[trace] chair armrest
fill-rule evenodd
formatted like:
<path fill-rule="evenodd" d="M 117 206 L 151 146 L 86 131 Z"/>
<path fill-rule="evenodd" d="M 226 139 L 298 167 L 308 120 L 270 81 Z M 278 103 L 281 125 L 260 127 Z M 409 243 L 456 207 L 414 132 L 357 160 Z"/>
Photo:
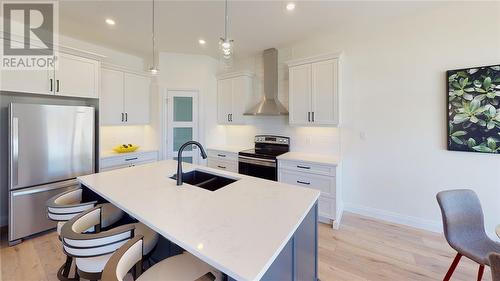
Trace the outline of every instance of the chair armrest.
<path fill-rule="evenodd" d="M 137 235 L 132 239 L 128 241 L 115 252 L 111 257 L 106 264 L 102 274 L 101 281 L 120 281 L 119 277 L 123 278 L 132 267 L 134 264 L 136 265 L 142 261 L 142 249 L 143 235 Z M 138 243 L 141 243 L 140 251 L 134 251 L 130 249 Z M 140 265 L 136 267 L 140 270 L 142 270 L 142 266 Z M 141 274 L 141 272 L 136 272 L 137 276 Z M 126 260 L 124 260 L 124 256 L 127 254 Z"/>
<path fill-rule="evenodd" d="M 207 273 L 200 277 L 193 281 L 214 281 L 216 279 L 215 275 L 210 272 Z"/>

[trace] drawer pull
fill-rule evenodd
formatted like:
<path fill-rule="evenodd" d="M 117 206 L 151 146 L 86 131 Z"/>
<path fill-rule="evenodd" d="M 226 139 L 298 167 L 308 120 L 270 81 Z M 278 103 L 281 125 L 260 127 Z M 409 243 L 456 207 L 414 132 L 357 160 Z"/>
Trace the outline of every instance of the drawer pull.
<path fill-rule="evenodd" d="M 130 161 L 139 159 L 137 158 L 139 157 L 134 157 L 132 158 L 126 158 L 125 161 Z"/>
<path fill-rule="evenodd" d="M 310 169 L 311 167 L 297 165 L 297 168 L 306 169 Z"/>
<path fill-rule="evenodd" d="M 217 167 L 222 169 L 226 169 L 226 167 L 218 165 L 217 166 Z"/>
<path fill-rule="evenodd" d="M 300 181 L 297 180 L 297 183 L 306 185 L 310 185 L 310 182 L 306 182 Z"/>
<path fill-rule="evenodd" d="M 217 154 L 217 156 L 222 157 L 226 157 L 226 155 L 222 154 Z"/>

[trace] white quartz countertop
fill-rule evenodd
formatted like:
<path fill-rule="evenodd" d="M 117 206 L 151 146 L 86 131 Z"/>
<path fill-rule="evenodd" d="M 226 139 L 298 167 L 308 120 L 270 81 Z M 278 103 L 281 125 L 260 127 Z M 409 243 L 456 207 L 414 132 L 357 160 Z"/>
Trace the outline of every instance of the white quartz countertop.
<path fill-rule="evenodd" d="M 195 165 L 184 164 L 184 173 L 194 168 L 225 176 L 240 179 L 214 192 L 186 184 L 181 187 L 176 186 L 176 182 L 168 177 L 176 173 L 177 162 L 170 160 L 143 165 L 79 177 L 80 182 L 104 198 L 150 227 L 163 236 L 221 271 L 238 280 L 259 280 L 267 270 L 286 244 L 317 200 L 320 193 L 316 190 L 304 188 Z"/>
<path fill-rule="evenodd" d="M 238 146 L 228 145 L 214 145 L 216 146 L 211 146 L 207 147 L 207 150 L 215 150 L 224 151 L 228 152 L 237 153 L 241 151 L 253 148 L 253 147 Z"/>
<path fill-rule="evenodd" d="M 277 157 L 278 160 L 285 160 L 302 161 L 306 162 L 323 164 L 334 165 L 339 165 L 340 161 L 339 157 L 326 155 L 314 154 L 298 152 L 287 152 Z"/>

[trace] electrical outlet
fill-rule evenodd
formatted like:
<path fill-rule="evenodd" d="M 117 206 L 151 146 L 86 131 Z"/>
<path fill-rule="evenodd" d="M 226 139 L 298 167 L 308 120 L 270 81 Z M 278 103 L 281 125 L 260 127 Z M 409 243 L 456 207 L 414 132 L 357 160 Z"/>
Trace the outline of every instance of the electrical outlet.
<path fill-rule="evenodd" d="M 366 140 L 367 136 L 366 137 L 366 132 L 363 131 L 359 133 L 359 136 L 361 140 Z"/>

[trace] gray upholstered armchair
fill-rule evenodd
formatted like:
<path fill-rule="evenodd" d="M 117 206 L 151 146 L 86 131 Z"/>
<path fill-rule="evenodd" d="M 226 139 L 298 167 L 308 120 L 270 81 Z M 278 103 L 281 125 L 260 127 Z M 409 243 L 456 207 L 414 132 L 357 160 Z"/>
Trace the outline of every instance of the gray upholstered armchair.
<path fill-rule="evenodd" d="M 479 264 L 478 276 L 477 281 L 481 280 L 484 270 L 484 266 L 489 264 L 488 254 L 492 252 L 500 253 L 500 244 L 493 241 L 488 237 L 485 231 L 483 213 L 479 199 L 473 190 L 458 189 L 439 192 L 437 195 L 437 200 L 441 209 L 445 237 L 451 247 L 457 251 L 455 258 L 443 280 L 448 281 L 451 277 L 462 256 L 465 256 Z"/>

